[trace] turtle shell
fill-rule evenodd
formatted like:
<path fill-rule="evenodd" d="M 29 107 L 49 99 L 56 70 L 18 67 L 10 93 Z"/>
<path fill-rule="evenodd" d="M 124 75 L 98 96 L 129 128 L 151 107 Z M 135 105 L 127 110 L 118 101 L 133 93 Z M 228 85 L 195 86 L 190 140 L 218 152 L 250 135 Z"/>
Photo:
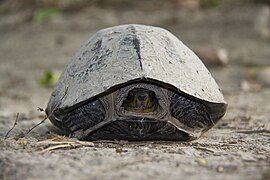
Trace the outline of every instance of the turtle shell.
<path fill-rule="evenodd" d="M 98 97 L 101 93 L 108 92 L 113 88 L 119 86 L 138 80 L 153 81 L 159 84 L 172 86 L 176 91 L 178 91 L 204 103 L 210 109 L 210 113 L 214 114 L 220 112 L 224 114 L 227 104 L 220 89 L 208 70 L 194 52 L 185 45 L 176 37 L 165 29 L 151 26 L 131 24 L 112 27 L 100 30 L 87 40 L 78 50 L 72 58 L 60 78 L 54 89 L 48 105 L 50 109 L 57 107 L 61 109 L 68 108 L 94 97 Z"/>

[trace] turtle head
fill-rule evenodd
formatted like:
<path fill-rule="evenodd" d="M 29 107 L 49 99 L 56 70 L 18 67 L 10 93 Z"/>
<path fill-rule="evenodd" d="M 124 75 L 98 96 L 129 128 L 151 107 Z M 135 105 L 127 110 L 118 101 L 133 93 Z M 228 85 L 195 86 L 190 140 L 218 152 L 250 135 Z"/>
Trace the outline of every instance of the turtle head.
<path fill-rule="evenodd" d="M 127 97 L 123 103 L 123 106 L 127 112 L 128 111 L 138 113 L 148 113 L 153 112 L 156 110 L 158 102 L 154 92 L 150 90 L 142 88 L 134 88 L 128 92 L 128 96 Z"/>
<path fill-rule="evenodd" d="M 115 105 L 115 111 L 118 117 L 124 119 L 133 119 L 149 118 L 155 120 L 162 119 L 168 112 L 167 108 L 168 106 L 167 90 L 163 89 L 164 88 L 149 83 L 143 82 L 133 83 L 121 88 L 116 92 L 114 101 Z"/>

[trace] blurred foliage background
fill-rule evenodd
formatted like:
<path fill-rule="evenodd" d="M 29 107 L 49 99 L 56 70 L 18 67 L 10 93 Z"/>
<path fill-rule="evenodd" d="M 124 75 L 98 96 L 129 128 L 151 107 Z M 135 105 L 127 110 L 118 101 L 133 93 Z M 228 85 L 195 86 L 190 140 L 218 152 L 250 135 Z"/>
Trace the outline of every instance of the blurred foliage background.
<path fill-rule="evenodd" d="M 150 9 L 173 8 L 177 8 L 181 7 L 193 9 L 202 8 L 216 8 L 222 6 L 231 6 L 243 3 L 266 4 L 270 4 L 270 0 L 143 0 L 145 1 L 139 0 L 140 1 L 132 0 L 0 0 L 0 13 L 5 13 L 11 11 L 17 11 L 25 9 L 35 10 L 39 9 L 48 8 L 54 8 L 60 10 L 64 12 L 75 12 L 82 9 L 86 8 L 90 6 L 96 6 L 106 8 L 110 7 L 111 8 L 131 8 Z M 52 9 L 47 11 L 52 12 Z"/>

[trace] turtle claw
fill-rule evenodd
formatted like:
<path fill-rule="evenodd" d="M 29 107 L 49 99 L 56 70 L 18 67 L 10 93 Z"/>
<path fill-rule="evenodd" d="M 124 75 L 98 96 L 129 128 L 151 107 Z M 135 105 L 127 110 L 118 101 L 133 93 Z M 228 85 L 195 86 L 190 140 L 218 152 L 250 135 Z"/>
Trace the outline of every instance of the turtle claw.
<path fill-rule="evenodd" d="M 75 138 L 79 140 L 83 140 L 85 137 L 84 132 L 81 128 L 80 130 L 75 131 L 70 134 L 69 137 L 71 138 Z"/>

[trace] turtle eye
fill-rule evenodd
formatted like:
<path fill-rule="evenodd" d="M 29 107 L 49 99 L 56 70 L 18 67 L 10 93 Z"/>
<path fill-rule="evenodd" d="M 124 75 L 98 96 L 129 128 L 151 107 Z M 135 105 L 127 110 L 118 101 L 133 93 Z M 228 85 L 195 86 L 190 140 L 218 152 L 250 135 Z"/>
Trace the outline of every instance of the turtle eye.
<path fill-rule="evenodd" d="M 134 96 L 134 93 L 131 91 L 129 91 L 127 96 L 125 97 L 125 101 L 131 101 Z"/>
<path fill-rule="evenodd" d="M 156 99 L 157 99 L 156 95 L 153 91 L 149 91 L 149 95 L 150 99 L 153 99 L 151 100 Z"/>
<path fill-rule="evenodd" d="M 154 97 L 155 95 L 156 94 L 152 91 L 149 91 L 149 93 L 150 97 Z"/>

